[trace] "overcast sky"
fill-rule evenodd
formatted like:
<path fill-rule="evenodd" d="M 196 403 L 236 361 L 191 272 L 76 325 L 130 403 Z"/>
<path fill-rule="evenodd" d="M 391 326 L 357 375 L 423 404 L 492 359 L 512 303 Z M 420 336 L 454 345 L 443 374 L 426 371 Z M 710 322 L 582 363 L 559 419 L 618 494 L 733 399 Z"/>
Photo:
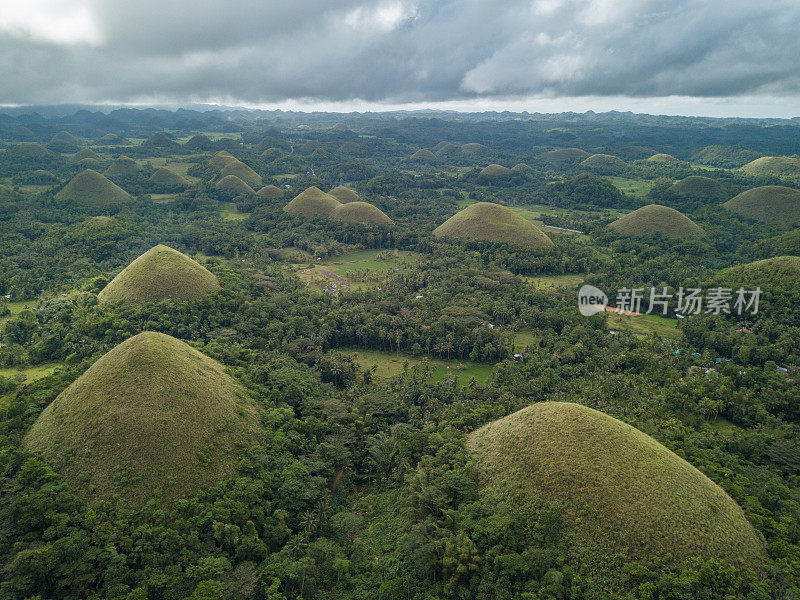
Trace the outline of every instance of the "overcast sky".
<path fill-rule="evenodd" d="M 310 109 L 451 108 L 462 110 L 634 110 L 638 112 L 724 116 L 800 116 L 800 0 L 334 0 L 0 0 L 0 104 L 216 102 L 252 106 Z"/>

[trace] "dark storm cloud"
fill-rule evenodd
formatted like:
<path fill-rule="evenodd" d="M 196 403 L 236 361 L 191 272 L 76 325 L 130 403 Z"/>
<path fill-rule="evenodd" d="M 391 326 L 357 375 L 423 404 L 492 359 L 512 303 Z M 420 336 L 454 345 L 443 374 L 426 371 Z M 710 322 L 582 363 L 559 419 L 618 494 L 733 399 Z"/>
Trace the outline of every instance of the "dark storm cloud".
<path fill-rule="evenodd" d="M 296 98 L 409 102 L 523 95 L 592 96 L 734 96 L 744 94 L 792 94 L 799 91 L 800 5 L 794 0 L 768 0 L 755 3 L 736 0 L 540 0 L 532 1 L 448 0 L 307 1 L 219 0 L 40 0 L 34 3 L 46 12 L 48 2 L 69 3 L 86 18 L 66 23 L 59 34 L 43 13 L 26 25 L 19 14 L 11 27 L 0 8 L 0 102 L 27 103 L 98 101 L 175 101 L 219 99 L 258 103 Z"/>

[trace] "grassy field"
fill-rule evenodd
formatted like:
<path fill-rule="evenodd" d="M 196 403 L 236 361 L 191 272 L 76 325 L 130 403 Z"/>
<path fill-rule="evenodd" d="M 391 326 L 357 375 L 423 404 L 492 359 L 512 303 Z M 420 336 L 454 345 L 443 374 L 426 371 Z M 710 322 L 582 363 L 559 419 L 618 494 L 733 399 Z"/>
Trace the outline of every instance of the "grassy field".
<path fill-rule="evenodd" d="M 601 412 L 576 404 L 560 402 L 541 402 L 485 426 L 468 436 L 468 448 L 476 462 L 480 478 L 491 497 L 506 502 L 524 515 L 527 503 L 541 501 L 559 508 L 563 517 L 561 523 L 573 553 L 582 559 L 586 567 L 603 579 L 618 577 L 621 564 L 632 561 L 659 566 L 699 555 L 705 558 L 716 558 L 735 564 L 760 565 L 766 557 L 763 544 L 740 508 L 723 490 L 697 469 L 646 434 Z"/>
<path fill-rule="evenodd" d="M 647 314 L 629 316 L 611 312 L 607 313 L 607 327 L 611 330 L 624 330 L 643 335 L 655 335 L 666 338 L 673 339 L 680 339 L 680 333 L 676 320 L 656 315 L 645 315 Z"/>
<path fill-rule="evenodd" d="M 514 333 L 514 344 L 516 352 L 520 353 L 528 346 L 537 344 L 540 338 L 540 337 L 531 330 L 521 330 Z"/>
<path fill-rule="evenodd" d="M 554 290 L 559 289 L 577 289 L 583 283 L 585 276 L 577 274 L 567 274 L 565 275 L 543 276 L 524 276 L 523 279 L 531 284 L 538 289 L 550 289 Z"/>
<path fill-rule="evenodd" d="M 26 382 L 32 382 L 47 376 L 57 370 L 62 365 L 59 363 L 46 363 L 38 365 L 24 368 L 0 368 L 0 376 Z"/>
<path fill-rule="evenodd" d="M 648 180 L 639 180 L 613 176 L 608 178 L 613 184 L 623 192 L 630 195 L 643 198 L 647 195 L 653 186 L 654 181 Z"/>
<path fill-rule="evenodd" d="M 249 213 L 245 213 L 239 212 L 234 202 L 225 202 L 220 204 L 220 213 L 223 219 L 227 221 L 244 221 L 249 215 Z"/>
<path fill-rule="evenodd" d="M 418 255 L 412 252 L 395 250 L 365 250 L 317 261 L 311 260 L 306 263 L 295 263 L 294 267 L 299 278 L 310 285 L 334 293 L 348 289 L 356 289 L 375 286 L 389 270 L 402 268 L 404 264 L 418 259 Z M 303 258 L 303 254 L 299 254 L 298 258 Z"/>
<path fill-rule="evenodd" d="M 155 203 L 162 204 L 166 204 L 172 202 L 177 198 L 177 194 L 164 193 L 159 194 L 150 194 L 151 200 Z"/>
<path fill-rule="evenodd" d="M 406 362 L 410 368 L 415 365 L 420 365 L 426 360 L 432 369 L 431 381 L 440 381 L 449 376 L 454 376 L 460 384 L 466 384 L 473 377 L 479 382 L 486 382 L 493 369 L 493 365 L 467 361 L 451 360 L 446 360 L 435 358 L 416 358 L 406 354 L 371 350 L 353 350 L 339 350 L 343 353 L 355 355 L 357 363 L 365 369 L 370 369 L 374 366 L 377 367 L 375 374 L 378 379 L 387 379 L 402 373 Z"/>

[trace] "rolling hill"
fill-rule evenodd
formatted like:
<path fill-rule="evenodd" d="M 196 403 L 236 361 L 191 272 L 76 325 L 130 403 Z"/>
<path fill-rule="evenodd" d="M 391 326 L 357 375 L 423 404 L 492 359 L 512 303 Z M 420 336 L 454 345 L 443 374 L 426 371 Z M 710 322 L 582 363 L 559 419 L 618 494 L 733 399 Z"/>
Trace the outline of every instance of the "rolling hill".
<path fill-rule="evenodd" d="M 211 157 L 208 162 L 213 169 L 217 171 L 221 171 L 226 165 L 230 163 L 238 160 L 231 154 L 227 151 L 223 150 L 220 150 Z"/>
<path fill-rule="evenodd" d="M 189 187 L 192 185 L 190 181 L 181 175 L 165 167 L 160 167 L 150 176 L 149 181 L 157 185 L 172 188 L 184 188 Z"/>
<path fill-rule="evenodd" d="M 663 153 L 659 153 L 653 155 L 646 159 L 647 162 L 654 163 L 668 163 L 673 164 L 679 162 L 677 158 L 669 154 Z"/>
<path fill-rule="evenodd" d="M 423 163 L 434 164 L 438 162 L 438 158 L 434 153 L 427 149 L 420 149 L 411 155 L 408 160 L 412 162 L 419 162 Z"/>
<path fill-rule="evenodd" d="M 734 266 L 718 271 L 712 278 L 713 283 L 731 287 L 735 290 L 742 286 L 746 289 L 753 289 L 760 287 L 765 290 L 775 291 L 779 290 L 800 293 L 800 256 L 778 256 L 771 258 Z"/>
<path fill-rule="evenodd" d="M 288 213 L 297 216 L 303 216 L 309 218 L 320 216 L 329 216 L 341 205 L 336 198 L 323 192 L 315 186 L 312 186 L 303 191 L 286 205 L 283 210 Z"/>
<path fill-rule="evenodd" d="M 753 188 L 742 193 L 722 204 L 724 208 L 741 216 L 770 224 L 780 225 L 800 222 L 800 190 L 781 186 L 770 185 Z"/>
<path fill-rule="evenodd" d="M 501 165 L 495 164 L 490 164 L 485 167 L 479 172 L 479 176 L 486 179 L 507 177 L 512 174 L 512 170 L 508 168 Z"/>
<path fill-rule="evenodd" d="M 99 302 L 120 302 L 124 304 L 138 304 L 168 300 L 186 301 L 198 299 L 221 288 L 219 282 L 214 274 L 186 255 L 164 245 L 158 245 L 141 255 L 119 273 L 98 295 Z"/>
<path fill-rule="evenodd" d="M 764 544 L 737 504 L 723 490 L 693 466 L 644 433 L 601 412 L 577 404 L 561 402 L 541 402 L 486 425 L 469 435 L 467 446 L 489 496 L 523 512 L 526 504 L 541 501 L 562 511 L 562 525 L 573 555 L 600 578 L 618 582 L 618 569 L 626 562 L 635 561 L 656 569 L 698 557 L 758 568 L 766 558 Z"/>
<path fill-rule="evenodd" d="M 358 202 L 362 200 L 355 191 L 349 188 L 342 186 L 336 186 L 327 193 L 337 199 L 340 203 L 344 204 L 352 202 Z"/>
<path fill-rule="evenodd" d="M 228 191 L 233 193 L 236 195 L 254 195 L 255 191 L 245 182 L 236 175 L 227 175 L 216 181 L 215 188 L 218 190 Z"/>
<path fill-rule="evenodd" d="M 171 499 L 189 494 L 235 473 L 239 457 L 239 445 L 256 443 L 259 430 L 259 410 L 242 386 L 225 373 L 223 366 L 181 341 L 161 333 L 145 332 L 128 339 L 106 353 L 44 409 L 24 439 L 26 448 L 42 453 L 80 496 L 87 498 L 119 496 L 124 504 L 141 504 L 151 498 Z"/>
<path fill-rule="evenodd" d="M 337 220 L 365 225 L 379 225 L 388 224 L 393 221 L 377 207 L 369 203 L 357 201 L 346 203 L 336 207 L 331 214 L 331 217 Z"/>
<path fill-rule="evenodd" d="M 549 237 L 529 221 L 508 208 L 497 204 L 485 202 L 481 202 L 470 205 L 454 215 L 434 230 L 433 234 L 438 237 L 501 243 L 527 248 L 544 249 L 553 245 Z"/>
<path fill-rule="evenodd" d="M 668 190 L 673 193 L 682 196 L 697 197 L 710 200 L 720 200 L 724 198 L 726 194 L 725 187 L 717 180 L 707 177 L 693 175 L 680 180 L 674 183 Z"/>
<path fill-rule="evenodd" d="M 625 215 L 610 224 L 609 228 L 623 235 L 640 236 L 660 234 L 673 239 L 689 239 L 702 237 L 704 233 L 702 229 L 690 219 L 675 209 L 655 204 L 650 204 Z"/>
<path fill-rule="evenodd" d="M 131 196 L 124 190 L 99 173 L 91 169 L 86 169 L 77 175 L 63 188 L 54 197 L 60 201 L 69 201 L 96 208 L 103 208 L 122 204 L 131 200 Z"/>
<path fill-rule="evenodd" d="M 219 174 L 223 178 L 230 175 L 235 176 L 243 181 L 252 188 L 258 188 L 263 185 L 263 181 L 260 175 L 247 165 L 237 159 L 228 162 L 221 170 Z"/>
<path fill-rule="evenodd" d="M 594 170 L 605 172 L 617 171 L 627 167 L 627 163 L 618 157 L 616 156 L 605 154 L 593 154 L 585 159 L 579 164 L 582 166 Z"/>
<path fill-rule="evenodd" d="M 108 178 L 119 177 L 123 178 L 136 176 L 140 171 L 141 169 L 136 161 L 125 155 L 121 155 L 111 163 L 103 173 Z"/>
<path fill-rule="evenodd" d="M 259 189 L 256 193 L 260 197 L 273 199 L 277 198 L 281 198 L 283 195 L 283 190 L 275 185 L 269 184 Z"/>
<path fill-rule="evenodd" d="M 575 148 L 563 148 L 542 153 L 537 159 L 556 167 L 564 167 L 573 164 L 579 163 L 589 157 L 589 153 L 581 149 Z"/>
<path fill-rule="evenodd" d="M 741 171 L 749 175 L 758 176 L 796 177 L 800 176 L 800 157 L 792 156 L 766 156 L 754 160 L 740 167 Z"/>

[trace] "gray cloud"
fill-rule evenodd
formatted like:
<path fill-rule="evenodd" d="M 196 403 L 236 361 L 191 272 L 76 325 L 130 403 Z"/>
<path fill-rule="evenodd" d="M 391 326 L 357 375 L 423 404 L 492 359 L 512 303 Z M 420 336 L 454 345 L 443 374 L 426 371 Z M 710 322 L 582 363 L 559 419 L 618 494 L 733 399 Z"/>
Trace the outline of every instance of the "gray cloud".
<path fill-rule="evenodd" d="M 35 27 L 0 29 L 0 103 L 24 103 L 224 100 L 257 103 L 299 98 L 330 101 L 351 100 L 417 102 L 532 95 L 567 96 L 719 96 L 796 94 L 800 89 L 799 45 L 800 7 L 795 0 L 672 0 L 457 0 L 300 0 L 294 3 L 257 0 L 71 0 L 88 8 L 93 26 L 86 43 L 59 43 L 37 34 Z"/>

